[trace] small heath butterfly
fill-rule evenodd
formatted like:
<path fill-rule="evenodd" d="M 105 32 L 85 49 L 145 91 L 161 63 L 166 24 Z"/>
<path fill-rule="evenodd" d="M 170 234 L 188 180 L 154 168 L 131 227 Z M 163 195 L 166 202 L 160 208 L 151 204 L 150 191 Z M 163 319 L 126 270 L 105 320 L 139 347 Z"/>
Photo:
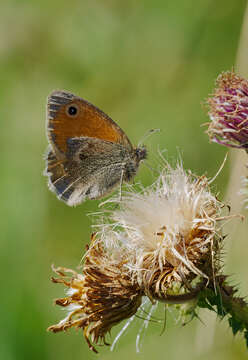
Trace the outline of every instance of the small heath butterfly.
<path fill-rule="evenodd" d="M 48 97 L 47 114 L 47 129 L 49 145 L 49 149 L 46 158 L 46 169 L 45 174 L 49 179 L 49 187 L 58 197 L 70 206 L 78 205 L 87 199 L 95 199 L 103 197 L 116 186 L 124 181 L 130 181 L 135 175 L 138 169 L 140 161 L 146 158 L 147 152 L 144 147 L 140 147 L 134 148 L 126 135 L 114 121 L 98 108 L 87 101 L 66 91 L 55 91 Z"/>

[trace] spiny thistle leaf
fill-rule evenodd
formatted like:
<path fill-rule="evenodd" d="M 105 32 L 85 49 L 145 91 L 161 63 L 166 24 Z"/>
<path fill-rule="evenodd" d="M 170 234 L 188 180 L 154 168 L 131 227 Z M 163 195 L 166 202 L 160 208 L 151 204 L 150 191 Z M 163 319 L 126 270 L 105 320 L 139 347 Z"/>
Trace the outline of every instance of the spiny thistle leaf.
<path fill-rule="evenodd" d="M 220 276 L 216 279 L 217 281 L 217 291 L 214 290 L 214 285 L 210 283 L 208 286 L 209 288 L 202 291 L 199 295 L 197 306 L 200 308 L 208 308 L 208 309 L 216 312 L 218 316 L 222 319 L 227 316 L 229 324 L 231 328 L 234 336 L 239 332 L 244 335 L 246 342 L 248 348 L 248 308 L 246 303 L 243 298 L 235 296 L 237 290 L 233 287 L 227 284 L 226 279 L 228 278 L 225 276 Z"/>
<path fill-rule="evenodd" d="M 236 335 L 239 331 L 243 331 L 243 324 L 236 318 L 234 317 L 236 316 L 233 316 L 228 319 L 229 324 L 232 329 L 233 335 Z"/>

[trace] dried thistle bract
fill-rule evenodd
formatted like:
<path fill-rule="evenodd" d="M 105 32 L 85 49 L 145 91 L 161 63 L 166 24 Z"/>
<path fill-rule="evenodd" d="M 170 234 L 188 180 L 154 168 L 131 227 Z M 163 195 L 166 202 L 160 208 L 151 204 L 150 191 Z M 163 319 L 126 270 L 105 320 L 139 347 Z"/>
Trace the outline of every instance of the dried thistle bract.
<path fill-rule="evenodd" d="M 171 303 L 181 303 L 198 298 L 199 292 L 219 274 L 219 257 L 222 238 L 220 223 L 223 219 L 221 215 L 223 204 L 211 193 L 208 180 L 205 176 L 199 177 L 186 172 L 180 164 L 175 170 L 167 166 L 152 186 L 138 193 L 133 191 L 123 194 L 119 209 L 106 210 L 99 228 L 98 234 L 92 236 L 91 244 L 85 256 L 85 260 L 81 274 L 62 268 L 54 269 L 60 277 L 52 281 L 63 283 L 69 290 L 66 297 L 56 300 L 56 304 L 68 308 L 68 314 L 65 319 L 48 329 L 55 332 L 73 327 L 82 328 L 86 340 L 91 349 L 97 351 L 93 345 L 102 343 L 106 344 L 106 335 L 115 324 L 134 315 L 140 306 L 142 296 L 147 296 L 152 302 L 159 301 Z M 67 278 L 64 272 L 71 272 L 71 277 Z"/>
<path fill-rule="evenodd" d="M 123 266 L 124 259 L 115 260 L 113 255 L 104 250 L 102 244 L 95 240 L 93 236 L 90 248 L 86 256 L 82 274 L 69 269 L 61 268 L 54 269 L 60 278 L 52 278 L 53 282 L 58 283 L 62 283 L 69 288 L 66 297 L 56 300 L 55 304 L 68 308 L 68 315 L 56 325 L 50 326 L 49 331 L 57 332 L 74 327 L 83 329 L 84 336 L 89 346 L 93 351 L 98 352 L 92 344 L 106 343 L 105 337 L 112 327 L 124 319 L 133 315 L 137 310 L 141 303 L 141 292 L 137 284 L 133 284 L 127 275 Z M 70 278 L 66 277 L 65 273 L 71 273 Z"/>
<path fill-rule="evenodd" d="M 111 229 L 105 227 L 101 237 L 107 247 L 116 238 L 116 247 L 120 246 L 127 255 L 127 261 L 125 265 L 129 269 L 130 277 L 137 282 L 146 295 L 152 299 L 169 300 L 168 294 L 175 295 L 187 292 L 191 287 L 192 281 L 197 277 L 202 280 L 206 279 L 219 269 L 219 249 L 222 238 L 220 229 L 218 225 L 223 205 L 210 191 L 206 176 L 198 177 L 184 171 L 181 165 L 172 170 L 168 165 L 154 185 L 140 193 L 131 192 L 122 198 L 120 210 L 113 211 L 111 217 L 112 222 Z"/>

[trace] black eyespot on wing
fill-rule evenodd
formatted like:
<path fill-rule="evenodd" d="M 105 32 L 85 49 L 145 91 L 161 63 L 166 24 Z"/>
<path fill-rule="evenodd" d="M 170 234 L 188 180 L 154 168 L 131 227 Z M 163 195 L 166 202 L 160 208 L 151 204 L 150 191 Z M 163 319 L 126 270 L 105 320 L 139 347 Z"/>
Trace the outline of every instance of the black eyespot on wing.
<path fill-rule="evenodd" d="M 72 116 L 76 116 L 78 112 L 78 110 L 77 106 L 73 105 L 70 105 L 67 110 L 68 114 L 68 115 Z"/>

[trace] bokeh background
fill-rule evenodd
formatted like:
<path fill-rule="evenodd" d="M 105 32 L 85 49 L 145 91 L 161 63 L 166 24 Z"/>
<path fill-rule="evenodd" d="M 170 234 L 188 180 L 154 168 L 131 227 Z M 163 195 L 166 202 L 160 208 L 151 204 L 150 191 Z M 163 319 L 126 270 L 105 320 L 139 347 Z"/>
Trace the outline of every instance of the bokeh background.
<path fill-rule="evenodd" d="M 114 352 L 102 347 L 98 356 L 89 351 L 81 333 L 73 330 L 67 333 L 55 334 L 46 332 L 46 328 L 64 317 L 63 310 L 53 306 L 53 299 L 63 295 L 63 288 L 50 282 L 52 263 L 74 268 L 78 266 L 91 232 L 92 219 L 87 214 L 98 209 L 98 201 L 87 202 L 76 208 L 70 208 L 58 200 L 47 188 L 47 179 L 43 176 L 44 164 L 43 155 L 47 147 L 45 127 L 47 95 L 54 89 L 66 89 L 87 99 L 110 115 L 127 133 L 133 143 L 137 144 L 150 128 L 160 128 L 161 132 L 150 137 L 146 142 L 150 156 L 148 162 L 149 166 L 157 168 L 157 149 L 163 150 L 166 158 L 174 164 L 180 153 L 185 167 L 198 174 L 214 176 L 223 160 L 226 149 L 209 143 L 203 124 L 208 120 L 202 104 L 213 88 L 215 78 L 221 71 L 231 69 L 235 62 L 246 5 L 246 0 L 207 0 L 203 1 L 185 0 L 176 1 L 166 0 L 83 0 L 79 1 L 17 0 L 1 0 L 0 6 L 0 171 L 1 288 L 0 360 L 40 359 L 44 360 L 61 359 L 152 359 L 248 359 L 243 339 L 232 335 L 225 320 L 217 323 L 207 311 L 202 314 L 204 324 L 195 320 L 183 328 L 177 323 L 174 315 L 169 315 L 166 330 L 160 337 L 162 324 L 151 323 L 144 337 L 140 355 L 135 350 L 136 335 L 142 323 L 140 318 L 121 339 Z M 233 282 L 240 284 L 241 294 L 248 294 L 247 273 L 246 223 L 236 220 L 233 225 L 236 229 L 242 227 L 241 236 L 227 237 L 226 271 L 233 274 Z M 229 160 L 213 187 L 222 199 L 225 195 L 233 165 Z M 148 186 L 153 180 L 150 170 L 142 165 L 136 180 Z M 123 324 L 112 330 L 112 341 Z M 163 318 L 163 308 L 157 314 Z"/>

